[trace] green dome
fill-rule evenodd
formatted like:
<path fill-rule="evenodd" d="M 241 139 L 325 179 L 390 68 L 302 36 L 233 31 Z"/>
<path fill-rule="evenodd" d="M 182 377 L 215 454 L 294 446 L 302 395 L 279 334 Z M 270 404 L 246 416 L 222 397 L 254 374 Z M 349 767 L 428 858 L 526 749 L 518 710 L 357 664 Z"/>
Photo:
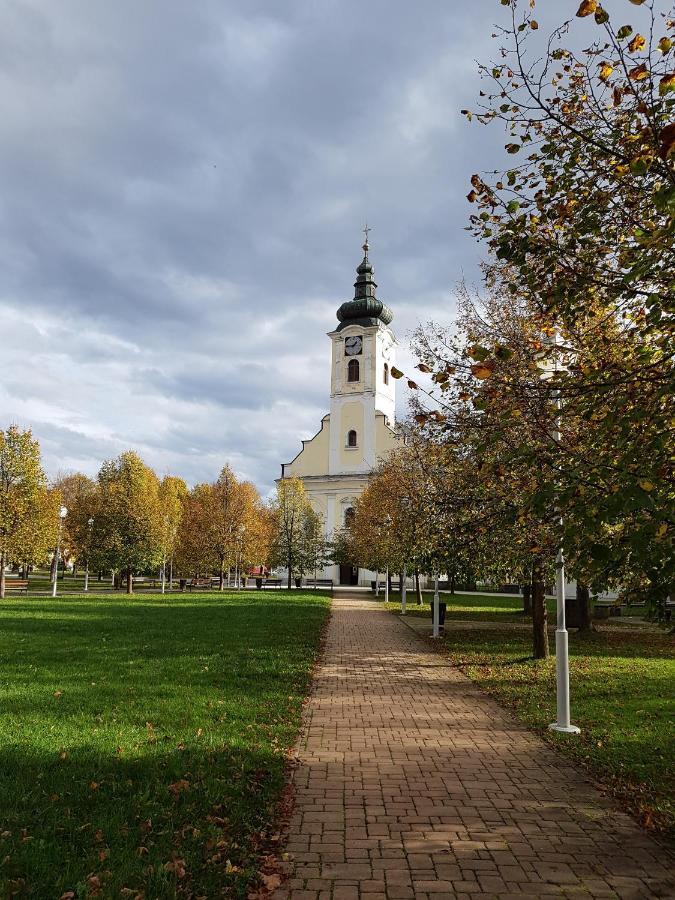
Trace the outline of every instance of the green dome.
<path fill-rule="evenodd" d="M 353 299 L 342 304 L 337 311 L 337 317 L 340 323 L 338 331 L 347 326 L 353 324 L 365 326 L 374 326 L 380 322 L 388 326 L 393 319 L 393 313 L 383 302 L 376 297 L 376 284 L 373 277 L 374 269 L 368 258 L 369 245 L 367 241 L 363 246 L 364 257 L 357 269 L 357 279 L 354 285 L 355 289 L 355 294 Z"/>

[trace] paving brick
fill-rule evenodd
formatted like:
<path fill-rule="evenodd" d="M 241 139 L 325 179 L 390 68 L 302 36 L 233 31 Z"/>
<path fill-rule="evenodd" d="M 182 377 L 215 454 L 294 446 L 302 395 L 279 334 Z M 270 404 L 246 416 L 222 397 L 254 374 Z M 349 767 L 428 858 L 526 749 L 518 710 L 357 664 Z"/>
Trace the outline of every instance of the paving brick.
<path fill-rule="evenodd" d="M 520 724 L 427 645 L 411 629 L 374 602 L 334 599 L 325 649 L 304 714 L 294 781 L 296 805 L 287 834 L 291 876 L 273 897 L 277 900 L 420 900 L 535 897 L 639 898 L 675 896 L 670 856 L 584 778 L 583 774 Z"/>

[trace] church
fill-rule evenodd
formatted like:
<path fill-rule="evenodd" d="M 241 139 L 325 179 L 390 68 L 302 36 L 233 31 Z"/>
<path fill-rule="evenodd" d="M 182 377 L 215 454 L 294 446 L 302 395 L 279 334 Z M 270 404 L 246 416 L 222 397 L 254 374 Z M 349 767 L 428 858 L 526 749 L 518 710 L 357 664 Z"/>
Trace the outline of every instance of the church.
<path fill-rule="evenodd" d="M 390 326 L 394 314 L 376 295 L 373 267 L 369 259 L 368 228 L 363 249 L 364 257 L 357 269 L 354 298 L 343 303 L 337 311 L 338 326 L 327 334 L 331 341 L 331 377 L 330 410 L 322 419 L 320 429 L 314 437 L 302 442 L 302 449 L 292 462 L 282 465 L 282 479 L 296 476 L 302 480 L 313 508 L 322 517 L 328 539 L 337 531 L 349 525 L 354 503 L 367 484 L 370 473 L 399 443 L 395 428 L 395 380 L 390 373 L 395 364 L 396 340 Z M 350 565 L 333 566 L 324 569 L 323 576 L 343 585 L 370 585 L 376 574 Z"/>

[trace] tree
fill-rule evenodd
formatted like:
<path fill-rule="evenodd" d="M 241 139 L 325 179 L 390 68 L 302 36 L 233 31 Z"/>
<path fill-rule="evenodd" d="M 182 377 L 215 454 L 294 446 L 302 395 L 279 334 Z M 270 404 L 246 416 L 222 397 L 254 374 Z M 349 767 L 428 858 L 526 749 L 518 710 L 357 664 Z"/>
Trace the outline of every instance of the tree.
<path fill-rule="evenodd" d="M 517 294 L 527 303 L 533 324 L 531 352 L 550 357 L 563 353 L 569 363 L 548 386 L 562 401 L 565 417 L 587 425 L 581 442 L 563 441 L 559 451 L 558 497 L 566 511 L 562 537 L 581 578 L 595 591 L 612 582 L 662 603 L 675 579 L 673 544 L 675 497 L 673 394 L 675 383 L 675 154 L 673 34 L 675 19 L 657 15 L 651 3 L 633 12 L 638 22 L 617 26 L 598 2 L 583 2 L 577 11 L 586 49 L 578 54 L 563 44 L 569 23 L 554 31 L 540 56 L 529 47 L 539 32 L 530 8 L 519 14 L 520 4 L 511 0 L 511 22 L 496 33 L 503 42 L 497 62 L 481 67 L 482 76 L 493 85 L 475 118 L 483 123 L 501 120 L 510 134 L 507 149 L 515 164 L 494 178 L 474 174 L 468 199 L 479 207 L 471 221 L 473 232 L 494 253 L 488 276 L 500 292 Z M 489 346 L 480 362 L 489 374 L 495 362 Z M 545 333 L 555 332 L 561 341 L 541 344 Z M 534 494 L 532 501 L 546 504 L 546 497 Z"/>
<path fill-rule="evenodd" d="M 96 541 L 95 546 L 98 556 L 109 569 L 126 573 L 127 593 L 133 593 L 133 576 L 136 571 L 155 567 L 161 562 L 163 517 L 160 499 L 160 483 L 155 473 L 145 465 L 136 453 L 129 450 L 116 459 L 104 462 L 98 476 L 99 504 L 97 514 Z"/>
<path fill-rule="evenodd" d="M 276 531 L 272 549 L 272 559 L 274 564 L 284 566 L 287 570 L 287 588 L 291 590 L 294 574 L 301 571 L 307 522 L 315 515 L 306 494 L 304 485 L 298 477 L 284 478 L 277 482 L 277 492 L 273 506 L 276 522 Z"/>
<path fill-rule="evenodd" d="M 173 562 L 178 540 L 179 530 L 183 515 L 185 501 L 188 494 L 188 489 L 183 479 L 173 476 L 167 475 L 162 480 L 159 487 L 159 499 L 161 511 L 161 524 L 162 575 L 163 583 L 166 578 L 166 562 L 169 561 L 170 569 L 170 587 L 173 579 Z"/>
<path fill-rule="evenodd" d="M 33 438 L 30 430 L 22 431 L 14 424 L 5 431 L 0 430 L 0 600 L 5 598 L 5 567 L 10 560 L 22 561 L 33 556 L 35 548 L 32 542 L 31 523 L 48 509 L 46 481 L 41 465 L 39 442 Z"/>
<path fill-rule="evenodd" d="M 91 532 L 88 522 L 96 514 L 98 501 L 96 483 L 82 472 L 59 476 L 54 483 L 54 487 L 60 494 L 62 503 L 68 509 L 68 514 L 63 523 L 62 542 L 62 552 L 64 560 L 73 559 L 76 564 L 90 552 Z"/>

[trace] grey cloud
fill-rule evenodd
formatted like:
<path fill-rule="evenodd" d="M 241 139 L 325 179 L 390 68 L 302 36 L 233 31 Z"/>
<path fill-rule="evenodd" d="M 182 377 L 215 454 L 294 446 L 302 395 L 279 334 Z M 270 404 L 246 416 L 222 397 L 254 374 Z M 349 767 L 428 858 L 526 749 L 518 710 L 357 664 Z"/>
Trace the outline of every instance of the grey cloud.
<path fill-rule="evenodd" d="M 452 316 L 452 287 L 462 275 L 476 279 L 479 250 L 464 230 L 468 176 L 495 161 L 483 133 L 466 125 L 458 110 L 472 104 L 479 88 L 472 61 L 492 51 L 485 17 L 499 14 L 490 0 L 466 8 L 436 0 L 407 4 L 337 0 L 275 4 L 258 0 L 206 0 L 197 4 L 70 1 L 65 8 L 45 0 L 13 1 L 0 8 L 0 100 L 5 111 L 0 126 L 0 169 L 4 180 L 0 212 L 0 328 L 0 428 L 15 418 L 34 426 L 50 471 L 76 466 L 95 473 L 102 459 L 135 445 L 158 470 L 168 469 L 193 481 L 212 478 L 226 460 L 265 490 L 328 410 L 330 331 L 338 304 L 351 295 L 364 218 L 373 225 L 372 244 L 380 292 L 393 309 L 404 362 L 406 334 L 421 320 Z"/>

